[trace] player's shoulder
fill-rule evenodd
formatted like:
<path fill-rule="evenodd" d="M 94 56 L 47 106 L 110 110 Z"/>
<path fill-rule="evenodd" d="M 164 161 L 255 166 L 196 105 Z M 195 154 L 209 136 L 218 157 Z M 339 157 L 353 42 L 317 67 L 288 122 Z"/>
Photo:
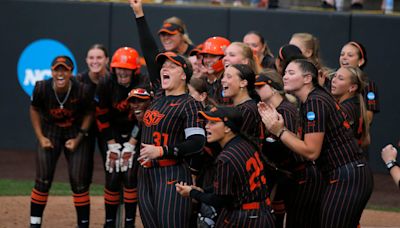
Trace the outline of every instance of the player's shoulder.
<path fill-rule="evenodd" d="M 281 104 L 277 107 L 277 111 L 282 114 L 297 115 L 297 108 L 294 104 L 289 101 L 285 99 L 281 102 Z"/>

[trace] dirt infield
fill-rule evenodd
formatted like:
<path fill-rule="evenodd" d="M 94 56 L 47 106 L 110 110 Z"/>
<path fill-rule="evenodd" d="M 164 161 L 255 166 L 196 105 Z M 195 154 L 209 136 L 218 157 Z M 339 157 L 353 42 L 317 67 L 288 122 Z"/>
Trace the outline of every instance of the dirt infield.
<path fill-rule="evenodd" d="M 0 151 L 0 178 L 27 180 L 34 180 L 35 170 L 35 153 L 30 151 Z M 0 228 L 17 227 L 28 227 L 30 198 L 27 196 L 18 196 L 16 197 L 0 197 Z M 44 218 L 43 227 L 74 227 L 76 218 L 75 211 L 73 206 L 72 197 L 68 196 L 64 197 L 50 196 L 48 202 L 45 212 Z M 373 193 L 369 202 L 369 206 L 388 208 L 400 208 L 400 192 L 395 186 L 389 175 L 381 174 L 374 174 L 375 186 Z M 400 213 L 388 212 L 369 210 L 365 210 L 362 217 L 361 222 L 362 227 L 400 227 Z M 91 197 L 91 227 L 102 227 L 104 220 L 104 213 L 103 198 L 98 196 L 96 197 Z M 104 184 L 103 170 L 100 156 L 96 153 L 93 182 L 99 184 Z M 62 182 L 68 182 L 66 163 L 63 155 L 58 164 L 56 172 L 55 181 Z M 139 218 L 137 220 L 137 227 L 142 227 Z"/>
<path fill-rule="evenodd" d="M 43 224 L 42 228 L 50 228 L 57 227 L 61 228 L 66 227 L 75 227 L 76 223 L 76 218 L 72 201 L 72 197 L 50 196 L 48 202 L 45 212 Z M 19 227 L 28 227 L 29 207 L 30 198 L 26 196 L 18 196 L 16 197 L 0 197 L 0 213 L 1 219 L 0 228 Z M 365 210 L 362 217 L 361 224 L 362 228 L 371 227 L 400 227 L 399 221 L 400 213 Z M 91 197 L 91 227 L 102 227 L 104 220 L 104 213 L 103 198 L 99 196 Z M 139 216 L 137 214 L 136 227 L 142 227 Z"/>

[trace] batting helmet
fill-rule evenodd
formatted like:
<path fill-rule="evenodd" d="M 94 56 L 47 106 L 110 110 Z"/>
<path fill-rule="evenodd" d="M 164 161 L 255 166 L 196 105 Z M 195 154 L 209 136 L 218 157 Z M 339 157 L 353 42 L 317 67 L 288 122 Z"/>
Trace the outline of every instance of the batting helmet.
<path fill-rule="evenodd" d="M 111 64 L 111 68 L 123 68 L 128 69 L 135 70 L 140 68 L 140 60 L 138 52 L 134 49 L 129 47 L 122 47 L 115 51 L 115 52 L 112 58 Z"/>
<path fill-rule="evenodd" d="M 211 37 L 206 40 L 203 45 L 203 49 L 199 52 L 202 54 L 206 54 L 219 55 L 223 56 L 225 48 L 230 45 L 230 41 L 228 39 L 221 37 Z"/>

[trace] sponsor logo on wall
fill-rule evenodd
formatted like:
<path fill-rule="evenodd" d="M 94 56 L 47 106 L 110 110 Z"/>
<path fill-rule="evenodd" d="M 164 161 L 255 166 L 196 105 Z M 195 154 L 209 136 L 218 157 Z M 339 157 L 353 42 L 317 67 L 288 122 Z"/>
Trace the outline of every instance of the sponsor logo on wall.
<path fill-rule="evenodd" d="M 18 62 L 17 69 L 18 80 L 20 85 L 27 95 L 31 96 L 35 85 L 36 81 L 44 80 L 51 77 L 51 63 L 55 57 L 61 55 L 65 55 L 71 57 L 75 67 L 73 71 L 73 75 L 77 75 L 77 67 L 75 59 L 72 53 L 67 46 L 60 42 L 56 40 L 50 39 L 40 39 L 31 43 L 25 48 L 21 54 Z"/>

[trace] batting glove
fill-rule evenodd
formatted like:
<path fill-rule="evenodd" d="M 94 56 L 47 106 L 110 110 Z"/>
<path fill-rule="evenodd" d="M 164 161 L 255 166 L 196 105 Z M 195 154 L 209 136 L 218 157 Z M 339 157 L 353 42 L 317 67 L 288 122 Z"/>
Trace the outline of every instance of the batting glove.
<path fill-rule="evenodd" d="M 135 153 L 135 145 L 132 144 L 128 142 L 126 142 L 122 145 L 124 146 L 120 160 L 121 168 L 121 172 L 125 172 L 126 171 L 130 168 L 132 168 L 133 161 L 133 157 Z"/>
<path fill-rule="evenodd" d="M 105 166 L 106 166 L 106 171 L 109 171 L 107 172 L 111 173 L 114 171 L 119 172 L 120 166 L 120 159 L 121 153 L 119 149 L 123 148 L 122 147 L 120 144 L 116 143 L 114 144 L 108 144 L 108 148 Z"/>

